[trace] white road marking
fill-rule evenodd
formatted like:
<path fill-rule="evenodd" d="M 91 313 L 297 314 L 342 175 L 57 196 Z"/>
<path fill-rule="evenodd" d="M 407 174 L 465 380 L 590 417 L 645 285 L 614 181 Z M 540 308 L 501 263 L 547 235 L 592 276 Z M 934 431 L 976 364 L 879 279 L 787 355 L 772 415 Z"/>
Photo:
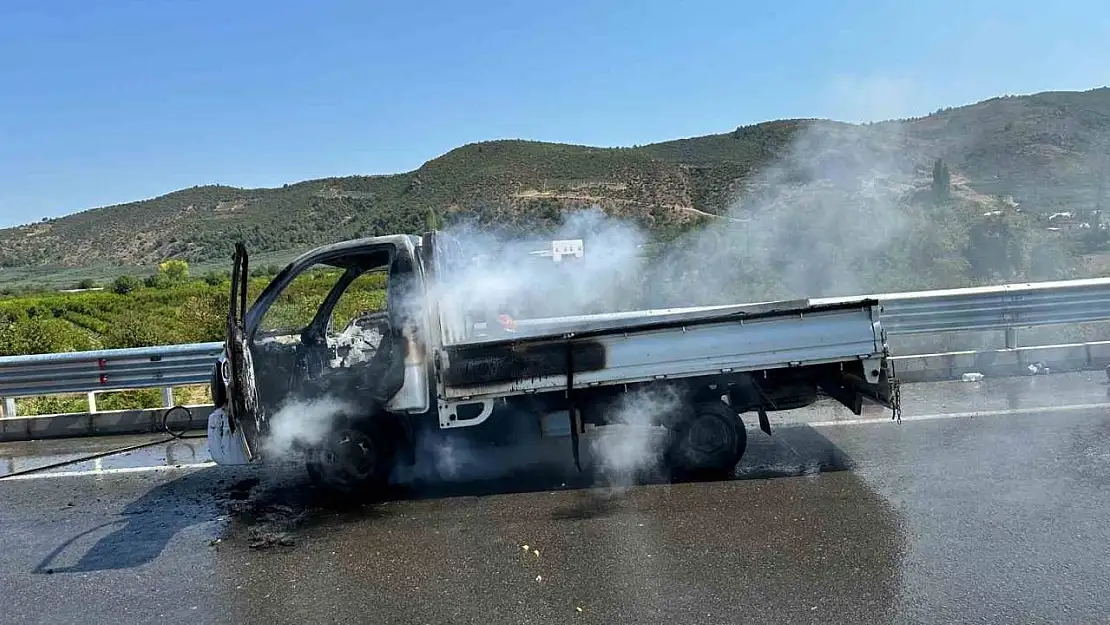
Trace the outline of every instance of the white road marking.
<path fill-rule="evenodd" d="M 0 477 L 0 481 L 11 480 L 21 480 L 66 477 L 86 477 L 164 471 L 195 469 L 217 466 L 214 462 L 193 463 L 173 465 L 107 468 L 73 471 L 47 471 L 7 477 Z"/>
<path fill-rule="evenodd" d="M 1110 402 L 1099 402 L 1101 403 L 1081 404 L 1065 406 L 1054 406 L 963 412 L 902 416 L 902 421 L 919 421 L 996 416 L 1063 413 L 1070 412 L 1081 412 L 1100 409 L 1110 409 Z M 789 425 L 807 425 L 811 427 L 829 427 L 843 425 L 863 425 L 896 422 L 889 416 L 884 417 L 805 422 L 801 421 L 789 423 Z"/>

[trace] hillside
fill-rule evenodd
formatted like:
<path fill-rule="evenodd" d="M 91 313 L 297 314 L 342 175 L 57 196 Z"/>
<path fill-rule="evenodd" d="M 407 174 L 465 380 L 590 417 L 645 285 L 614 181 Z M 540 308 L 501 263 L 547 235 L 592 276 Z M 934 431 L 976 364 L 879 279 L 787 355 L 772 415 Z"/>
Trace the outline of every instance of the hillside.
<path fill-rule="evenodd" d="M 0 231 L 0 268 L 68 268 L 115 265 L 148 265 L 174 256 L 196 262 L 224 261 L 234 240 L 242 238 L 255 251 L 274 252 L 299 249 L 352 236 L 421 231 L 431 210 L 450 220 L 466 216 L 486 225 L 510 230 L 557 224 L 564 209 L 595 205 L 655 229 L 676 230 L 720 215 L 749 220 L 800 203 L 828 213 L 835 221 L 889 219 L 889 206 L 898 206 L 898 219 L 920 219 L 920 211 L 910 210 L 928 194 L 931 166 L 940 157 L 950 168 L 954 196 L 968 215 L 991 211 L 1001 196 L 1010 196 L 1025 214 L 1103 209 L 1110 195 L 1110 88 L 1081 92 L 1057 92 L 996 98 L 972 105 L 943 110 L 923 118 L 858 125 L 819 120 L 771 121 L 721 134 L 627 148 L 603 148 L 514 140 L 491 141 L 459 147 L 405 174 L 311 180 L 272 189 L 241 189 L 223 186 L 193 187 L 148 200 L 89 210 L 60 218 Z M 869 213 L 857 213 L 862 199 L 873 204 Z"/>

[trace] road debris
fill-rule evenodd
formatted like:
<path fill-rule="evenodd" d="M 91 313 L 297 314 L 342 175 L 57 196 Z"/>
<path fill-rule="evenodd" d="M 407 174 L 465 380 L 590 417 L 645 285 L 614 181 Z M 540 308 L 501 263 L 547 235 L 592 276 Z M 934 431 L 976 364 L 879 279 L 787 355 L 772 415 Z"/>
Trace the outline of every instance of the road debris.
<path fill-rule="evenodd" d="M 1027 368 L 1031 375 L 1045 375 L 1049 374 L 1051 370 L 1046 363 L 1042 362 L 1037 362 L 1035 363 L 1031 363 Z"/>
<path fill-rule="evenodd" d="M 978 382 L 984 380 L 984 374 L 977 372 L 968 372 L 970 373 L 964 373 L 961 377 L 962 382 Z"/>
<path fill-rule="evenodd" d="M 233 484 L 227 489 L 229 498 L 235 500 L 246 500 L 249 496 L 252 489 L 260 483 L 260 479 L 251 477 L 241 480 Z"/>
<path fill-rule="evenodd" d="M 268 548 L 274 546 L 295 546 L 295 540 L 290 534 L 282 532 L 260 531 L 253 532 L 248 544 L 249 549 L 257 549 Z"/>

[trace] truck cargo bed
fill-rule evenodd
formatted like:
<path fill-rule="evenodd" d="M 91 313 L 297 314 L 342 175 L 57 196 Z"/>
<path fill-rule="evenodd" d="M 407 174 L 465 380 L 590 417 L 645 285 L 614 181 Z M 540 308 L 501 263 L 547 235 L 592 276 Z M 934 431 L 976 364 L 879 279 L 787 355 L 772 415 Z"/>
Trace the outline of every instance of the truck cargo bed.
<path fill-rule="evenodd" d="M 861 300 L 811 306 L 808 301 L 771 302 L 762 304 L 645 311 L 523 322 L 521 335 L 483 338 L 444 346 L 442 374 L 444 400 L 479 399 L 565 388 L 584 388 L 723 373 L 772 369 L 881 358 L 885 351 L 876 300 Z M 875 382 L 879 377 L 878 365 L 866 368 L 867 382 Z"/>

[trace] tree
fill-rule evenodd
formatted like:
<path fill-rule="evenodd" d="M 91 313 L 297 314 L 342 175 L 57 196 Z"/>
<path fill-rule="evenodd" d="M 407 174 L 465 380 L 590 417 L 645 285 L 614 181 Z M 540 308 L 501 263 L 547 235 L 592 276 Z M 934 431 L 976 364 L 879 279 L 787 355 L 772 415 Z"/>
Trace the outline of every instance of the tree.
<path fill-rule="evenodd" d="M 443 221 L 437 211 L 433 208 L 429 208 L 426 215 L 425 222 L 425 230 L 429 231 L 442 229 L 443 225 Z"/>
<path fill-rule="evenodd" d="M 95 280 L 91 278 L 85 278 L 77 283 L 77 289 L 90 289 L 95 288 L 96 284 Z"/>
<path fill-rule="evenodd" d="M 224 281 L 225 277 L 223 274 L 214 270 L 210 270 L 203 275 L 203 279 L 206 284 L 210 286 L 219 286 Z"/>
<path fill-rule="evenodd" d="M 157 272 L 146 277 L 142 282 L 145 287 L 155 289 L 162 289 L 170 287 L 170 282 L 163 272 Z"/>
<path fill-rule="evenodd" d="M 159 273 L 165 276 L 168 281 L 172 283 L 179 283 L 188 279 L 189 275 L 188 263 L 184 260 L 175 259 L 163 262 L 159 266 Z"/>
<path fill-rule="evenodd" d="M 161 338 L 162 334 L 151 315 L 131 311 L 122 314 L 115 319 L 104 339 L 105 347 L 111 349 L 129 348 L 153 346 L 169 341 Z"/>
<path fill-rule="evenodd" d="M 138 288 L 141 283 L 139 279 L 133 276 L 127 275 L 121 275 L 115 279 L 112 285 L 112 291 L 118 294 L 124 295 L 132 292 Z"/>
<path fill-rule="evenodd" d="M 177 308 L 176 316 L 182 331 L 178 339 L 187 342 L 206 342 L 224 340 L 229 302 L 229 293 L 221 291 L 216 293 L 189 297 Z"/>
<path fill-rule="evenodd" d="M 935 201 L 939 202 L 943 202 L 948 200 L 950 196 L 950 187 L 951 179 L 948 165 L 939 158 L 934 161 L 932 180 L 932 190 Z"/>

